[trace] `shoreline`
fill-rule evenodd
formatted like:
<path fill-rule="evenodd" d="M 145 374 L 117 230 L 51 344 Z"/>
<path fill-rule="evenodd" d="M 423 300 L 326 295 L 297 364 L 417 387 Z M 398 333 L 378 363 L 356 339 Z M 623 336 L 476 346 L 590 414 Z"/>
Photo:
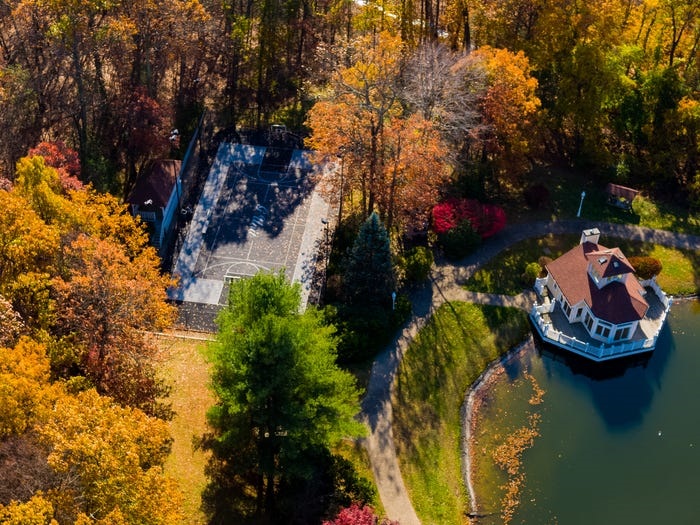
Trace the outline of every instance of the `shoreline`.
<path fill-rule="evenodd" d="M 476 492 L 473 485 L 472 474 L 472 455 L 473 428 L 478 406 L 482 399 L 483 390 L 491 385 L 492 381 L 496 379 L 497 375 L 505 370 L 504 365 L 535 342 L 531 334 L 526 340 L 513 347 L 498 359 L 490 363 L 477 379 L 472 384 L 465 395 L 465 400 L 461 408 L 462 444 L 462 459 L 463 481 L 467 489 L 470 508 L 468 517 L 476 517 L 480 514 Z"/>

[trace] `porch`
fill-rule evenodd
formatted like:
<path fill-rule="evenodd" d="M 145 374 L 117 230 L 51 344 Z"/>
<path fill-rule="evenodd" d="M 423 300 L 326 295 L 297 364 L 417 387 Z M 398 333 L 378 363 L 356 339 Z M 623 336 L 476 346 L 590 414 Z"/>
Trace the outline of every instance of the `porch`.
<path fill-rule="evenodd" d="M 642 282 L 647 293 L 645 297 L 650 306 L 646 315 L 640 322 L 631 340 L 608 344 L 595 340 L 590 336 L 581 322 L 570 323 L 558 302 L 551 302 L 546 292 L 546 287 L 535 285 L 541 302 L 534 304 L 530 312 L 532 322 L 542 340 L 595 361 L 603 361 L 652 351 L 655 347 L 657 339 L 665 321 L 672 302 L 654 283 Z"/>

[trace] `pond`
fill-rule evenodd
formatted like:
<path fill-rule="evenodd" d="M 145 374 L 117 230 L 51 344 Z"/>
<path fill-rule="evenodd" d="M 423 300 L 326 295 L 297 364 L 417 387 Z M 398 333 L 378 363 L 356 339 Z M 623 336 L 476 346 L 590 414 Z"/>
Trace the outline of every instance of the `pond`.
<path fill-rule="evenodd" d="M 641 361 L 604 364 L 587 362 L 541 344 L 529 345 L 512 359 L 483 392 L 474 430 L 474 484 L 480 513 L 487 514 L 478 523 L 547 524 L 572 525 L 598 523 L 621 525 L 639 525 L 665 523 L 688 524 L 698 522 L 700 511 L 698 489 L 700 478 L 700 310 L 698 302 L 680 301 L 675 304 L 654 352 Z M 508 443 L 515 448 L 515 462 L 508 467 L 501 458 Z M 515 445 L 512 437 L 523 431 L 530 439 Z M 539 399 L 533 401 L 533 391 L 544 392 Z M 510 509 L 504 520 L 503 510 Z"/>

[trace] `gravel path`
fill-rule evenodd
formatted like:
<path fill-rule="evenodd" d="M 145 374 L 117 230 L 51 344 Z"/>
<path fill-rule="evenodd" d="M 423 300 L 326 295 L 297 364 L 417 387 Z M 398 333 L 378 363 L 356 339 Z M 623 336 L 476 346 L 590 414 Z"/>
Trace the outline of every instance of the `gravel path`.
<path fill-rule="evenodd" d="M 391 399 L 398 367 L 410 343 L 435 310 L 446 301 L 461 301 L 519 307 L 528 310 L 535 295 L 523 294 L 516 297 L 468 292 L 460 287 L 474 272 L 503 250 L 513 244 L 523 240 L 548 234 L 580 233 L 584 229 L 598 227 L 604 244 L 607 238 L 616 237 L 651 242 L 662 245 L 691 249 L 700 249 L 700 237 L 634 226 L 594 222 L 582 220 L 569 220 L 511 225 L 482 245 L 479 250 L 457 264 L 437 263 L 433 269 L 430 283 L 412 292 L 411 297 L 413 308 L 412 317 L 396 337 L 377 357 L 373 365 L 366 395 L 362 403 L 362 418 L 369 428 L 369 433 L 364 442 L 371 464 L 379 494 L 388 518 L 396 520 L 402 525 L 420 525 L 419 520 L 409 498 L 401 475 L 393 439 Z"/>

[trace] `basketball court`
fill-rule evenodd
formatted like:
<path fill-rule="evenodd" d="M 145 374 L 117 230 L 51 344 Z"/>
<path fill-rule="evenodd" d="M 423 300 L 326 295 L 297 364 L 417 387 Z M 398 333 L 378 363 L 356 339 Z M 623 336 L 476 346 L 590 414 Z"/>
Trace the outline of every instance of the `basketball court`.
<path fill-rule="evenodd" d="M 303 150 L 223 143 L 217 153 L 176 263 L 174 272 L 179 278 L 179 286 L 169 291 L 170 299 L 190 303 L 222 305 L 227 303 L 228 285 L 231 281 L 251 276 L 260 271 L 277 271 L 284 268 L 288 280 L 302 283 L 302 304 L 306 305 L 319 246 L 325 233 L 325 222 L 329 212 L 328 204 L 316 193 L 310 177 L 312 167 Z"/>

